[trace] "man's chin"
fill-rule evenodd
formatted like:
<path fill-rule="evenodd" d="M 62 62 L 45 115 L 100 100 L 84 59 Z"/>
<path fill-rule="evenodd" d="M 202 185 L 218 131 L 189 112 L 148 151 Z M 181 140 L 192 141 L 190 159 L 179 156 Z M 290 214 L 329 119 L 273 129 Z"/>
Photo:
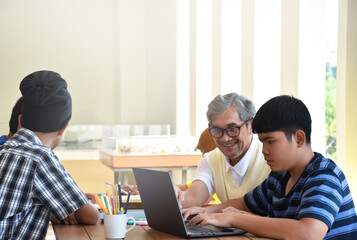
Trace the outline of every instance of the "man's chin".
<path fill-rule="evenodd" d="M 226 154 L 223 152 L 225 156 L 231 159 L 237 159 L 237 158 L 241 159 L 242 157 L 243 151 L 241 151 L 237 153 L 228 153 Z"/>

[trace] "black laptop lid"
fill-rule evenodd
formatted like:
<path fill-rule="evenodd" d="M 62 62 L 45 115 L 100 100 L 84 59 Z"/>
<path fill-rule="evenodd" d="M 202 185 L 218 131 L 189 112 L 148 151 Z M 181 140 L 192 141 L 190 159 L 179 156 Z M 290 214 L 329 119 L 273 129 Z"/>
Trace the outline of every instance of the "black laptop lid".
<path fill-rule="evenodd" d="M 133 168 L 134 174 L 147 220 L 149 226 L 154 229 L 186 238 L 187 236 L 186 230 L 182 215 L 178 204 L 171 177 L 169 173 L 165 172 L 138 168 Z"/>

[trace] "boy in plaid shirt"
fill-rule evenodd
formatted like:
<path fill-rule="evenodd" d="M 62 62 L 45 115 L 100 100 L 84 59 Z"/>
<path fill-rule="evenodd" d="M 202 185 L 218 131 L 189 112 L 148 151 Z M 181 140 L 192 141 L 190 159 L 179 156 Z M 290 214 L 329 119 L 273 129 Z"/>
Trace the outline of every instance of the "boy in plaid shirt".
<path fill-rule="evenodd" d="M 0 149 L 0 239 L 44 239 L 47 231 L 51 213 L 59 220 L 66 219 L 70 214 L 76 221 L 86 224 L 95 224 L 100 216 L 98 211 L 87 198 L 64 168 L 52 150 L 62 142 L 72 114 L 72 104 L 71 97 L 67 89 L 67 83 L 58 73 L 47 71 L 38 71 L 29 75 L 22 80 L 20 87 L 23 97 L 23 108 L 21 119 L 22 128 L 4 145 Z"/>

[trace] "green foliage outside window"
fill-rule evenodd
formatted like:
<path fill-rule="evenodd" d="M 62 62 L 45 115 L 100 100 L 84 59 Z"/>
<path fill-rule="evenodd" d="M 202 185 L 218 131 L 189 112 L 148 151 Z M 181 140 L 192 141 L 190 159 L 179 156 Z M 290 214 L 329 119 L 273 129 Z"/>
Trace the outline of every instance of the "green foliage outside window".
<path fill-rule="evenodd" d="M 326 148 L 326 157 L 336 160 L 337 155 L 336 152 L 336 66 L 330 66 L 330 62 L 327 62 L 326 67 L 326 101 L 325 116 Z"/>

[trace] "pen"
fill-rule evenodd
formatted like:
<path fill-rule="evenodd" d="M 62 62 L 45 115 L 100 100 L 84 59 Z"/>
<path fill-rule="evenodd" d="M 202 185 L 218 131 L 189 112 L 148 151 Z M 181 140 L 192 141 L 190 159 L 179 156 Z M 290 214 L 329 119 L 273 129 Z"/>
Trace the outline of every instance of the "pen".
<path fill-rule="evenodd" d="M 121 190 L 121 186 L 119 182 L 118 187 L 119 201 L 120 206 L 118 207 L 122 208 L 122 199 Z"/>
<path fill-rule="evenodd" d="M 127 211 L 129 203 L 130 196 L 131 192 L 128 192 L 127 200 L 124 213 L 125 215 L 127 212 Z"/>
<path fill-rule="evenodd" d="M 118 204 L 118 188 L 116 184 L 113 188 L 113 195 L 114 207 L 117 215 L 119 207 Z"/>
<path fill-rule="evenodd" d="M 106 208 L 101 200 L 96 193 L 95 195 L 94 193 L 95 200 L 100 207 L 105 213 L 105 214 L 109 214 L 108 213 L 106 209 Z"/>

